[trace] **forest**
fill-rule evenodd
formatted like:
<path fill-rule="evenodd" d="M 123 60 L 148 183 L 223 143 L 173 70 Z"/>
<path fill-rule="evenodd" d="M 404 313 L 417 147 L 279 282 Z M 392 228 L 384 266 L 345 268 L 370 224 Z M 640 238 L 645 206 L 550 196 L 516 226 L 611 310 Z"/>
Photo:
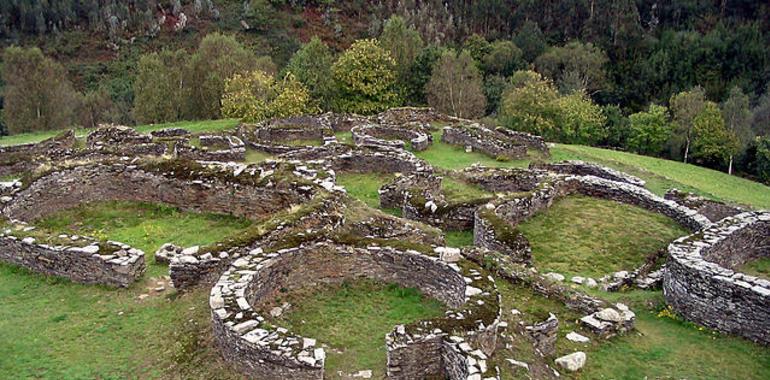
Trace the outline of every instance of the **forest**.
<path fill-rule="evenodd" d="M 0 3 L 0 43 L 2 47 L 2 133 L 9 134 L 77 126 L 93 127 L 100 123 L 141 124 L 230 117 L 253 121 L 296 114 L 332 111 L 368 114 L 401 105 L 429 105 L 446 113 L 543 135 L 549 141 L 607 147 L 702 165 L 770 183 L 770 3 L 741 0 L 698 1 L 694 0 L 582 0 L 548 1 L 514 0 L 448 1 L 134 0 L 10 0 Z"/>

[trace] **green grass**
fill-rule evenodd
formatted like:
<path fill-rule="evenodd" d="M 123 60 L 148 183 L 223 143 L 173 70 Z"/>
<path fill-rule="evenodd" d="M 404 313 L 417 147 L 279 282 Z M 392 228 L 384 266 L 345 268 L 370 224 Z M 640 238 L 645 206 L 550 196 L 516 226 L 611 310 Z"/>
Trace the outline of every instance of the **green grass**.
<path fill-rule="evenodd" d="M 273 156 L 267 153 L 253 149 L 246 149 L 245 160 L 246 163 L 259 163 L 273 157 Z"/>
<path fill-rule="evenodd" d="M 469 231 L 449 231 L 445 232 L 445 241 L 447 246 L 456 247 L 473 246 L 473 231 L 467 230 Z"/>
<path fill-rule="evenodd" d="M 171 242 L 186 246 L 216 241 L 247 226 L 249 222 L 222 215 L 185 213 L 166 206 L 121 202 L 111 202 L 85 206 L 57 213 L 41 221 L 41 228 L 102 237 L 123 242 L 144 250 L 148 255 L 148 275 L 127 289 L 111 289 L 100 286 L 74 284 L 64 279 L 39 275 L 18 267 L 0 263 L 0 375 L 2 379 L 34 378 L 39 379 L 95 379 L 154 378 L 179 379 L 232 379 L 243 378 L 221 361 L 210 333 L 210 313 L 207 305 L 208 289 L 202 288 L 178 296 L 162 276 L 168 274 L 166 266 L 153 265 L 152 254 L 162 243 Z M 167 290 L 163 292 L 154 291 L 160 282 Z M 138 299 L 143 294 L 150 295 L 145 300 Z"/>
<path fill-rule="evenodd" d="M 764 278 L 770 280 L 770 257 L 762 257 L 748 262 L 738 268 L 737 267 L 737 271 L 751 275 Z"/>
<path fill-rule="evenodd" d="M 444 305 L 433 299 L 425 297 L 417 290 L 412 288 L 403 288 L 392 284 L 386 285 L 369 281 L 357 281 L 336 286 L 328 286 L 290 295 L 281 301 L 289 302 L 292 306 L 286 314 L 280 317 L 282 325 L 303 336 L 315 338 L 321 343 L 331 346 L 327 351 L 325 378 L 339 378 L 338 371 L 348 374 L 355 373 L 361 370 L 372 370 L 375 379 L 384 377 L 386 365 L 385 335 L 394 329 L 395 325 L 443 315 Z"/>
<path fill-rule="evenodd" d="M 183 212 L 173 207 L 155 204 L 127 202 L 105 202 L 86 205 L 56 213 L 36 222 L 37 226 L 54 234 L 64 232 L 101 238 L 123 242 L 145 251 L 147 264 L 154 264 L 154 252 L 163 244 L 169 242 L 185 247 L 213 243 L 250 226 L 250 221 L 225 215 Z M 152 276 L 167 274 L 166 265 L 148 265 L 148 274 Z"/>
<path fill-rule="evenodd" d="M 187 129 L 190 133 L 208 132 L 212 132 L 231 129 L 238 125 L 239 121 L 236 119 L 222 119 L 220 120 L 187 121 L 159 124 L 143 125 L 135 127 L 138 131 L 145 133 L 161 129 L 174 127 Z M 41 141 L 54 136 L 62 132 L 64 130 L 54 130 L 52 131 L 45 131 L 26 133 L 0 137 L 0 146 L 14 145 L 37 142 Z M 75 129 L 76 136 L 83 137 L 92 131 L 92 129 L 82 128 Z"/>
<path fill-rule="evenodd" d="M 349 195 L 362 201 L 369 206 L 375 208 L 379 208 L 379 195 L 378 191 L 381 186 L 393 180 L 394 176 L 389 174 L 373 173 L 339 173 L 337 176 L 337 183 L 345 187 Z"/>
<path fill-rule="evenodd" d="M 664 304 L 662 293 L 636 290 L 632 292 L 606 294 L 609 298 L 626 303 L 636 312 L 636 333 L 613 339 L 596 347 L 594 351 L 588 353 L 588 363 L 581 378 L 590 379 L 670 379 L 739 380 L 766 379 L 770 369 L 770 350 L 737 337 L 720 334 L 679 319 L 658 314 Z"/>
<path fill-rule="evenodd" d="M 611 201 L 580 196 L 571 196 L 558 201 L 550 208 L 519 225 L 519 229 L 531 242 L 534 265 L 542 272 L 554 271 L 566 275 L 577 275 L 598 277 L 620 270 L 633 270 L 644 262 L 645 257 L 664 247 L 674 239 L 687 234 L 687 231 L 665 216 L 636 207 Z"/>
<path fill-rule="evenodd" d="M 487 166 L 494 167 L 525 167 L 529 164 L 529 160 L 519 160 L 499 161 L 482 153 L 474 152 L 467 153 L 464 148 L 448 144 L 441 142 L 441 131 L 433 133 L 434 144 L 427 150 L 413 152 L 416 156 L 425 160 L 436 167 L 451 170 L 464 168 L 477 163 Z"/>
<path fill-rule="evenodd" d="M 311 146 L 321 146 L 323 145 L 323 141 L 319 139 L 296 139 L 298 140 L 294 140 L 282 141 L 278 143 L 283 144 L 290 146 L 304 147 Z"/>
<path fill-rule="evenodd" d="M 448 176 L 444 176 L 441 184 L 443 192 L 447 200 L 451 203 L 462 203 L 492 196 L 493 194 L 484 190 L 480 187 L 457 180 Z"/>
<path fill-rule="evenodd" d="M 348 131 L 346 132 L 336 132 L 335 135 L 339 143 L 350 145 L 354 144 L 353 143 L 352 137 L 352 133 Z"/>
<path fill-rule="evenodd" d="M 558 144 L 552 151 L 552 160 L 575 159 L 595 162 L 634 174 L 648 181 L 648 187 L 655 193 L 662 194 L 671 187 L 676 187 L 682 190 L 692 191 L 708 197 L 740 203 L 759 208 L 770 208 L 770 187 L 742 178 L 714 170 L 684 163 L 628 153 L 584 146 Z"/>

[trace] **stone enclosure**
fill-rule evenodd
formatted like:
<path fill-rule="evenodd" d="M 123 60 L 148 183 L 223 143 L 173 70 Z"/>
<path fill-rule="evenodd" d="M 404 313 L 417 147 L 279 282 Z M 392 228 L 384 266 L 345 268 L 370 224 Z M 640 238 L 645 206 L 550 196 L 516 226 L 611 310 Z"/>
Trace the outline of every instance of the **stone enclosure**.
<path fill-rule="evenodd" d="M 577 161 L 531 163 L 529 168 L 490 168 L 476 165 L 456 172 L 435 168 L 411 152 L 430 149 L 434 134 L 441 132 L 441 141 L 502 160 L 523 159 L 533 150 L 540 159 L 549 157 L 548 145 L 539 137 L 438 114 L 429 108 L 396 108 L 374 116 L 328 114 L 272 120 L 216 134 L 193 134 L 175 127 L 144 134 L 127 127 L 106 126 L 88 134 L 82 147 L 72 132 L 35 144 L 0 149 L 0 172 L 25 176 L 0 188 L 4 224 L 0 239 L 0 259 L 45 274 L 63 276 L 80 283 L 127 287 L 145 275 L 145 253 L 122 243 L 64 234 L 47 235 L 35 229 L 34 222 L 52 213 L 92 202 L 123 200 L 169 204 L 184 210 L 222 213 L 250 219 L 254 224 L 239 235 L 202 247 L 163 246 L 155 256 L 156 262 L 168 263 L 173 286 L 181 292 L 196 286 L 210 286 L 211 321 L 215 340 L 223 357 L 248 376 L 261 379 L 323 379 L 326 351 L 313 337 L 301 337 L 284 327 L 274 325 L 262 309 L 280 292 L 364 278 L 416 288 L 447 306 L 444 317 L 396 326 L 382 340 L 387 352 L 387 379 L 441 378 L 469 380 L 500 379 L 494 360 L 499 335 L 509 326 L 501 320 L 500 296 L 492 272 L 505 281 L 522 284 L 581 313 L 580 326 L 604 339 L 633 330 L 636 314 L 623 304 L 611 304 L 562 283 L 556 274 L 538 274 L 528 239 L 516 230 L 519 223 L 548 208 L 559 199 L 576 193 L 630 204 L 668 216 L 694 233 L 670 244 L 666 264 L 652 275 L 654 261 L 605 287 L 609 290 L 648 280 L 662 285 L 666 301 L 687 320 L 770 345 L 770 282 L 734 271 L 746 261 L 770 255 L 770 215 L 674 191 L 662 198 L 648 191 L 640 178 L 598 165 Z M 337 173 L 360 173 L 396 173 L 396 178 L 379 189 L 380 207 L 401 210 L 397 218 L 354 202 L 336 182 Z M 548 357 L 554 352 L 559 322 L 552 314 L 535 324 L 513 327 L 527 333 L 537 351 Z M 480 189 L 481 196 L 457 201 L 444 188 L 446 178 Z M 442 231 L 473 231 L 473 248 L 446 248 Z M 249 149 L 276 155 L 275 159 L 256 164 L 243 163 Z M 335 136 L 349 131 L 353 144 L 343 144 Z"/>

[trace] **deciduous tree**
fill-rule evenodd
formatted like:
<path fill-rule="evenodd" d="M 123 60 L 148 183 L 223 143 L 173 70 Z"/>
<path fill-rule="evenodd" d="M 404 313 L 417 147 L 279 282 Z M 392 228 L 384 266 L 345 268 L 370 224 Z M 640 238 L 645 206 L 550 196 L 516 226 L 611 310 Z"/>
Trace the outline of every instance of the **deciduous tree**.
<path fill-rule="evenodd" d="M 721 108 L 726 128 L 736 138 L 737 148 L 736 154 L 730 155 L 728 169 L 728 173 L 732 174 L 733 168 L 734 156 L 743 152 L 749 144 L 754 136 L 751 129 L 751 112 L 749 108 L 749 97 L 738 87 L 733 87 L 730 91 L 729 97 L 722 103 Z"/>
<path fill-rule="evenodd" d="M 313 100 L 317 102 L 322 109 L 327 110 L 331 108 L 331 104 L 334 97 L 335 86 L 331 68 L 334 62 L 334 58 L 329 48 L 317 37 L 313 37 L 308 43 L 303 45 L 291 58 L 285 69 L 286 72 L 291 72 L 309 91 Z"/>
<path fill-rule="evenodd" d="M 185 83 L 183 75 L 184 67 L 190 56 L 183 50 L 174 51 L 164 50 L 159 53 L 150 53 L 140 57 L 137 67 L 137 74 L 134 83 L 134 104 L 133 113 L 136 120 L 141 123 L 159 123 L 177 121 L 182 117 L 184 98 Z"/>
<path fill-rule="evenodd" d="M 567 93 L 578 90 L 582 90 L 592 96 L 605 88 L 607 84 L 605 66 L 609 59 L 604 51 L 591 43 L 583 43 L 579 41 L 572 41 L 561 47 L 552 47 L 536 59 L 535 64 L 537 71 L 554 81 L 562 93 Z"/>
<path fill-rule="evenodd" d="M 436 63 L 430 80 L 426 86 L 426 92 L 429 104 L 437 110 L 444 113 L 463 118 L 477 118 L 483 116 L 486 106 L 486 99 L 483 92 L 483 83 L 481 74 L 475 64 L 469 53 L 464 51 L 458 55 L 453 51 L 446 51 Z"/>
<path fill-rule="evenodd" d="M 696 86 L 692 90 L 681 92 L 672 96 L 669 103 L 675 128 L 675 138 L 672 142 L 675 151 L 682 151 L 683 161 L 688 162 L 695 124 L 694 120 L 703 110 L 707 101 L 706 99 L 705 92 L 702 87 Z"/>
<path fill-rule="evenodd" d="M 665 106 L 650 104 L 648 110 L 633 114 L 629 116 L 630 128 L 627 145 L 629 149 L 635 152 L 643 154 L 654 155 L 661 153 L 667 141 L 670 137 L 672 133 L 672 126 L 669 121 L 668 110 Z"/>
<path fill-rule="evenodd" d="M 8 47 L 4 52 L 3 79 L 5 83 L 4 94 L 4 119 L 10 134 L 25 132 L 65 128 L 71 126 L 74 120 L 78 97 L 67 77 L 66 70 L 58 63 L 47 57 L 37 48 Z"/>
<path fill-rule="evenodd" d="M 285 117 L 304 114 L 316 111 L 310 104 L 310 93 L 291 73 L 286 74 L 282 81 L 276 81 L 273 76 L 260 70 L 255 70 L 244 74 L 237 73 L 225 81 L 225 86 L 222 101 L 222 112 L 224 116 L 240 119 L 249 122 L 257 122 L 276 117 Z"/>

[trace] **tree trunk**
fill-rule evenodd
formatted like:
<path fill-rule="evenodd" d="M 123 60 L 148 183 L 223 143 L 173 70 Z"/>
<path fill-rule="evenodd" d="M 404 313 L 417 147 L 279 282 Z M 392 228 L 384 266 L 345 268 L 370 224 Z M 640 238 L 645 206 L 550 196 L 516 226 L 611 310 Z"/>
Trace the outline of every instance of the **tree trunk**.
<path fill-rule="evenodd" d="M 730 155 L 728 171 L 729 176 L 730 175 L 732 175 L 733 169 L 733 159 L 734 159 L 733 155 Z"/>
<path fill-rule="evenodd" d="M 684 155 L 684 163 L 687 163 L 688 161 L 689 151 L 690 145 L 690 141 L 689 137 L 686 141 L 686 143 Z"/>

